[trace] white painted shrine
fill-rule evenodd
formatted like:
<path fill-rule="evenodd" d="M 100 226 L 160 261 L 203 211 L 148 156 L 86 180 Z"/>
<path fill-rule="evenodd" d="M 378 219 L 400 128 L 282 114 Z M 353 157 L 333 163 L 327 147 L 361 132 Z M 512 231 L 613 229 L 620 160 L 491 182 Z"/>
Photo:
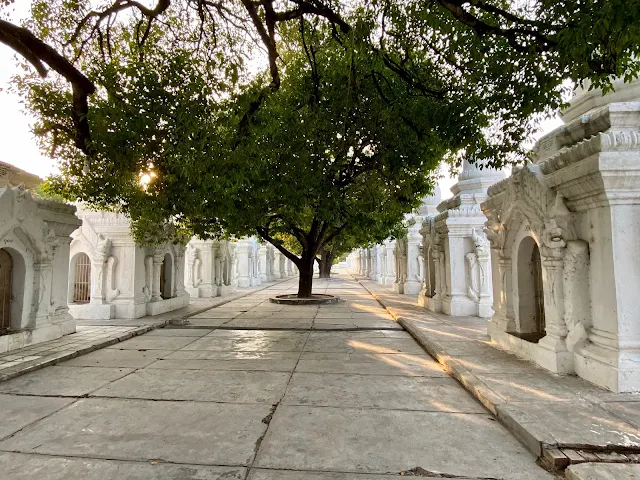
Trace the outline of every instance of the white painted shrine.
<path fill-rule="evenodd" d="M 441 312 L 453 316 L 469 316 L 492 317 L 492 294 L 491 269 L 489 243 L 483 230 L 486 219 L 480 207 L 481 203 L 486 200 L 488 187 L 504 178 L 504 172 L 486 168 L 481 169 L 464 160 L 462 170 L 455 185 L 450 189 L 455 196 L 440 203 L 437 207 L 438 214 L 426 218 L 420 231 L 423 241 L 423 269 L 424 286 L 420 293 L 419 303 L 434 312 Z"/>
<path fill-rule="evenodd" d="M 20 171 L 14 167 L 11 171 L 3 163 L 0 167 L 0 353 L 55 339 L 75 331 L 76 325 L 67 305 L 67 287 L 70 235 L 81 223 L 75 215 L 76 207 L 43 199 L 24 187 Z M 28 174 L 27 181 L 36 176 Z M 14 182 L 20 182 L 20 186 L 14 186 Z"/>
<path fill-rule="evenodd" d="M 616 94 L 604 96 L 597 90 L 579 91 L 563 118 L 565 124 L 540 140 L 536 146 L 534 162 L 514 170 L 512 176 L 489 188 L 489 197 L 481 206 L 487 217 L 487 232 L 490 239 L 495 313 L 489 322 L 488 332 L 492 340 L 505 348 L 554 372 L 571 373 L 616 392 L 640 391 L 640 250 L 638 242 L 640 235 L 640 84 L 623 85 L 618 81 Z"/>
<path fill-rule="evenodd" d="M 82 227 L 72 233 L 71 252 L 69 267 L 69 280 L 68 299 L 70 311 L 75 318 L 98 319 L 123 318 L 136 318 L 168 312 L 188 305 L 190 297 L 184 286 L 185 247 L 175 244 L 163 244 L 152 246 L 138 246 L 130 233 L 130 222 L 123 214 L 78 210 L 78 215 L 83 221 Z"/>

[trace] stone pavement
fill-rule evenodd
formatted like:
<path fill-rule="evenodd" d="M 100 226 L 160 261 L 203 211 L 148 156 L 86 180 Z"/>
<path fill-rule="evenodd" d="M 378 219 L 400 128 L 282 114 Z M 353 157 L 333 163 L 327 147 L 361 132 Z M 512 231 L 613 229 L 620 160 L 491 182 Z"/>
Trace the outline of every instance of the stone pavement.
<path fill-rule="evenodd" d="M 40 343 L 16 349 L 0 354 L 0 382 L 6 380 L 94 351 L 147 332 L 153 329 L 171 324 L 182 324 L 191 316 L 238 299 L 282 282 L 279 280 L 248 289 L 243 289 L 228 296 L 212 298 L 200 298 L 192 299 L 189 305 L 184 308 L 156 316 L 146 316 L 138 319 L 78 320 L 76 333 L 54 340 Z"/>
<path fill-rule="evenodd" d="M 0 383 L 0 477 L 4 480 L 70 480 L 113 479 L 210 480 L 219 479 L 278 480 L 379 480 L 408 476 L 431 478 L 530 480 L 555 478 L 536 464 L 536 458 L 503 427 L 406 333 L 367 291 L 343 272 L 331 281 L 317 282 L 316 292 L 339 293 L 346 301 L 336 305 L 295 307 L 268 303 L 269 295 L 296 291 L 295 279 L 193 316 L 187 325 L 162 328 L 56 365 Z"/>
<path fill-rule="evenodd" d="M 587 462 L 612 462 L 640 464 L 640 394 L 615 394 L 593 385 L 575 376 L 553 374 L 494 346 L 486 334 L 486 320 L 475 317 L 451 317 L 430 312 L 417 305 L 414 298 L 398 295 L 368 279 L 357 278 L 417 340 L 455 378 L 489 410 L 534 453 L 561 470 L 571 464 Z M 626 465 L 627 471 L 637 473 L 640 465 Z M 587 466 L 578 472 L 590 471 Z M 620 479 L 628 477 L 613 476 Z"/>

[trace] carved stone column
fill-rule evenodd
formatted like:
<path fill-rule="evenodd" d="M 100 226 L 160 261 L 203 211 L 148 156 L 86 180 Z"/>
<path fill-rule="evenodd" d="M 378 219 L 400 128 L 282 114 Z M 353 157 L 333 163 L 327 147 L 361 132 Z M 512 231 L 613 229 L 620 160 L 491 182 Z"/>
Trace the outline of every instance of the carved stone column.
<path fill-rule="evenodd" d="M 100 235 L 96 250 L 97 250 L 92 262 L 91 269 L 91 283 L 90 304 L 104 304 L 106 298 L 104 285 L 105 271 L 106 263 L 111 250 L 111 241 L 105 238 Z"/>
<path fill-rule="evenodd" d="M 428 303 L 428 306 L 431 311 L 438 312 L 442 311 L 442 289 L 443 291 L 442 282 L 442 278 L 443 270 L 441 264 L 441 253 L 439 249 L 439 245 L 434 244 L 431 250 L 431 254 L 433 263 L 432 263 L 434 270 L 435 284 L 433 287 L 433 295 Z"/>
<path fill-rule="evenodd" d="M 384 244 L 386 251 L 386 259 L 385 276 L 384 280 L 383 285 L 387 287 L 392 288 L 396 278 L 396 270 L 395 252 L 396 242 L 395 240 L 389 241 Z"/>
<path fill-rule="evenodd" d="M 407 237 L 407 246 L 406 253 L 407 257 L 406 274 L 406 278 L 404 288 L 404 294 L 417 295 L 421 291 L 424 278 L 424 262 L 419 260 L 422 258 L 421 245 L 422 238 L 416 226 L 410 228 Z"/>
<path fill-rule="evenodd" d="M 197 257 L 198 251 L 191 243 L 187 245 L 185 259 L 186 263 L 185 268 L 186 273 L 185 276 L 185 285 L 187 289 L 194 289 L 194 267 L 195 261 Z"/>
<path fill-rule="evenodd" d="M 440 274 L 439 275 L 439 283 L 438 281 L 439 288 L 438 290 L 440 297 L 441 302 L 448 293 L 448 289 L 446 270 L 446 261 L 445 254 L 440 244 L 438 251 L 438 265 Z"/>
<path fill-rule="evenodd" d="M 38 327 L 50 322 L 49 307 L 51 297 L 52 277 L 52 264 L 49 258 L 33 264 L 34 275 L 36 279 L 36 287 L 34 290 L 34 294 L 32 306 L 33 319 L 26 328 L 33 328 L 37 325 Z"/>
<path fill-rule="evenodd" d="M 105 300 L 104 285 L 105 269 L 107 257 L 104 255 L 98 254 L 92 262 L 91 265 L 91 283 L 90 304 L 104 304 Z"/>
<path fill-rule="evenodd" d="M 236 249 L 237 267 L 238 271 L 237 274 L 238 288 L 247 288 L 251 286 L 250 270 L 251 266 L 249 255 L 249 246 L 247 240 L 242 240 L 236 243 Z"/>
<path fill-rule="evenodd" d="M 393 284 L 393 288 L 396 293 L 403 294 L 405 293 L 404 289 L 406 280 L 406 265 L 407 261 L 406 246 L 406 239 L 399 239 L 396 241 L 395 258 L 395 279 Z"/>
<path fill-rule="evenodd" d="M 173 291 L 173 296 L 183 296 L 188 294 L 185 289 L 184 280 L 184 272 L 185 252 L 185 248 L 181 245 L 175 245 L 174 248 L 175 255 L 174 260 Z"/>
<path fill-rule="evenodd" d="M 280 279 L 283 277 L 282 276 L 280 268 L 280 260 L 282 256 L 282 253 L 278 250 L 274 248 L 273 257 L 273 261 L 272 272 L 274 279 Z"/>
<path fill-rule="evenodd" d="M 558 373 L 572 373 L 574 370 L 572 353 L 568 351 L 566 344 L 566 338 L 568 331 L 564 319 L 564 264 L 563 257 L 564 249 L 543 247 L 541 251 L 542 257 L 542 275 L 544 294 L 545 329 L 546 335 L 538 344 L 541 349 L 537 353 L 536 361 L 545 368 Z"/>
<path fill-rule="evenodd" d="M 493 309 L 492 280 L 490 256 L 486 255 L 478 254 L 478 258 L 480 281 L 480 287 L 478 303 L 478 316 L 484 318 L 490 318 L 493 314 Z"/>
<path fill-rule="evenodd" d="M 261 282 L 267 282 L 269 279 L 268 270 L 267 253 L 267 249 L 266 245 L 260 245 L 258 252 L 258 263 L 259 277 Z"/>
<path fill-rule="evenodd" d="M 377 254 L 377 247 L 375 246 L 370 249 L 371 268 L 369 273 L 369 277 L 371 280 L 375 280 L 377 275 L 378 269 Z"/>
<path fill-rule="evenodd" d="M 164 253 L 154 253 L 153 258 L 153 271 L 151 293 L 151 302 L 156 302 L 162 300 L 161 293 L 161 287 L 160 283 L 161 271 L 164 259 Z"/>
<path fill-rule="evenodd" d="M 279 264 L 278 266 L 281 278 L 285 278 L 287 277 L 286 266 L 286 262 L 287 258 L 282 254 L 281 253 L 279 260 Z"/>
<path fill-rule="evenodd" d="M 379 264 L 379 275 L 377 280 L 380 285 L 384 285 L 387 273 L 387 251 L 386 246 L 383 244 L 379 246 L 380 257 Z"/>

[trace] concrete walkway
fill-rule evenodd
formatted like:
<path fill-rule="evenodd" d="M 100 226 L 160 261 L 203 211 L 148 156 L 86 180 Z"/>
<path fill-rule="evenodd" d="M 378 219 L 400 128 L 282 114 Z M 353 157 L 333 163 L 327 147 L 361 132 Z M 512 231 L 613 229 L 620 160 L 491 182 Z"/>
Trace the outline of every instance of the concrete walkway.
<path fill-rule="evenodd" d="M 262 480 L 379 480 L 408 476 L 432 478 L 533 480 L 554 478 L 535 463 L 535 458 L 404 331 L 364 288 L 344 272 L 336 279 L 317 283 L 315 291 L 340 294 L 346 301 L 337 305 L 292 307 L 267 303 L 269 295 L 295 291 L 295 281 L 289 281 L 191 317 L 187 325 L 163 328 L 0 384 L 0 477 L 4 480 L 61 480 L 122 479 L 200 480 L 237 479 Z"/>
<path fill-rule="evenodd" d="M 612 469 L 610 476 L 602 475 L 584 476 L 591 471 L 591 466 L 570 469 L 568 478 L 611 479 L 624 480 L 640 477 L 640 393 L 616 394 L 593 385 L 577 377 L 568 375 L 555 375 L 496 347 L 487 336 L 487 321 L 476 317 L 453 317 L 432 313 L 417 305 L 415 298 L 396 294 L 368 279 L 356 276 L 359 281 L 428 352 L 441 363 L 445 370 L 458 380 L 517 437 L 536 455 L 560 470 L 572 464 L 581 464 L 597 462 L 623 464 Z M 602 465 L 594 467 L 597 472 L 605 471 L 608 467 Z"/>
<path fill-rule="evenodd" d="M 206 298 L 192 298 L 189 305 L 183 308 L 155 316 L 147 316 L 135 319 L 124 319 L 118 318 L 106 320 L 100 320 L 80 319 L 76 321 L 77 327 L 76 332 L 58 339 L 17 348 L 0 354 L 0 382 L 53 365 L 72 358 L 106 347 L 152 330 L 172 324 L 183 324 L 190 317 L 210 309 L 244 297 L 251 294 L 282 282 L 282 280 L 277 280 L 259 286 L 240 290 L 224 297 Z"/>

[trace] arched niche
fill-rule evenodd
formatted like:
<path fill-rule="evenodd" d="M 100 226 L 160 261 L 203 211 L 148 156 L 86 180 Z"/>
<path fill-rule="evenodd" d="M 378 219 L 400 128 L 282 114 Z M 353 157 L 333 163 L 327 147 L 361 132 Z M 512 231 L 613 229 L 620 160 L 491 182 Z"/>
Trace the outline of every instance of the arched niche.
<path fill-rule="evenodd" d="M 163 299 L 167 299 L 172 298 L 173 288 L 173 258 L 170 253 L 166 253 L 161 267 L 160 284 L 160 294 Z"/>
<path fill-rule="evenodd" d="M 544 289 L 542 279 L 542 266 L 540 250 L 534 238 L 526 235 L 519 243 L 517 250 L 517 255 L 514 260 L 516 264 L 517 298 L 517 320 L 518 332 L 522 338 L 537 343 L 545 334 Z"/>
<path fill-rule="evenodd" d="M 71 259 L 69 267 L 69 282 L 68 303 L 73 304 L 85 304 L 90 302 L 91 290 L 91 258 L 84 252 L 77 252 Z"/>
<path fill-rule="evenodd" d="M 9 253 L 12 259 L 12 288 L 13 292 L 11 302 L 11 330 L 18 330 L 34 328 L 38 305 L 33 301 L 34 293 L 39 286 L 39 279 L 35 277 L 33 266 L 39 254 L 36 240 L 20 227 L 16 227 L 2 238 L 3 242 L 2 249 Z"/>
<path fill-rule="evenodd" d="M 0 333 L 20 329 L 22 325 L 23 310 L 25 302 L 26 265 L 23 256 L 16 249 L 4 247 L 0 249 Z"/>

